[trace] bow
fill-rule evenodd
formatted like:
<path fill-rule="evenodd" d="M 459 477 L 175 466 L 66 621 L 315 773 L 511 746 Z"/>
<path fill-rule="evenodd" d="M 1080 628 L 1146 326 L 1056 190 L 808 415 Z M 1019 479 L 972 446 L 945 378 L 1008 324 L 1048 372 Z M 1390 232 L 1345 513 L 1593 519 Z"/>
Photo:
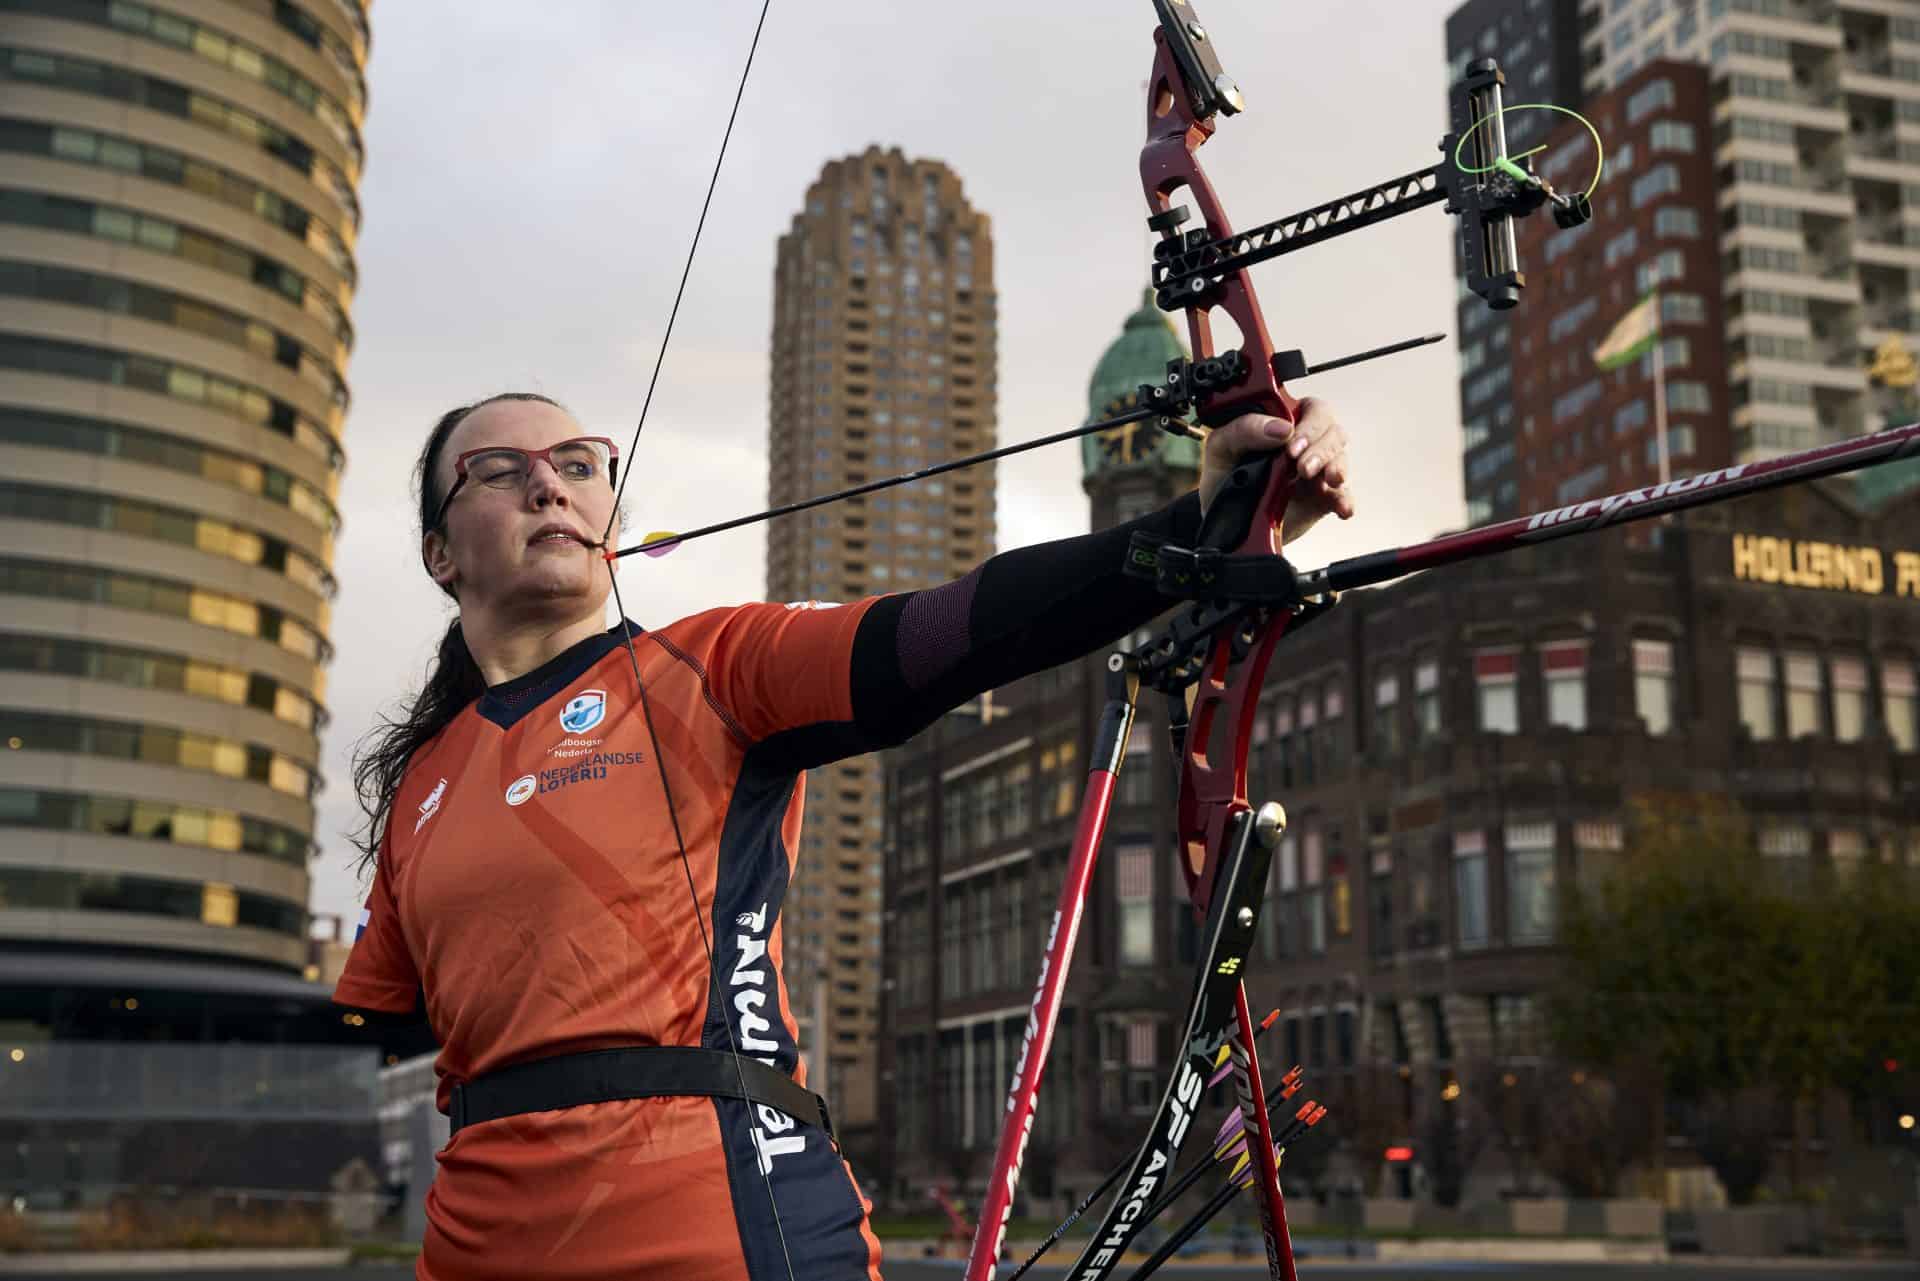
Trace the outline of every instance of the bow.
<path fill-rule="evenodd" d="M 1104 1281 L 1164 1196 L 1210 1065 L 1223 1049 L 1231 1055 L 1246 1155 L 1234 1172 L 1255 1191 L 1271 1277 L 1294 1281 L 1295 1269 L 1278 1175 L 1279 1144 L 1253 1043 L 1256 1031 L 1239 974 L 1252 941 L 1268 864 L 1287 822 L 1279 804 L 1253 807 L 1246 793 L 1246 760 L 1259 694 L 1274 648 L 1290 627 L 1326 607 L 1305 600 L 1282 556 L 1285 513 L 1297 479 L 1292 459 L 1277 452 L 1242 462 L 1207 509 L 1196 548 L 1135 547 L 1131 570 L 1153 577 L 1167 594 L 1195 600 L 1144 653 L 1116 657 L 1103 729 L 1045 971 L 1027 1033 L 1041 1053 L 1022 1053 L 967 1275 L 968 1281 L 988 1281 L 1001 1249 L 1067 964 L 1057 925 L 1067 919 L 1069 948 L 1141 682 L 1164 692 L 1179 774 L 1175 848 L 1194 912 L 1203 919 L 1203 954 L 1180 1054 L 1159 1109 L 1111 1205 L 1068 1275 L 1078 1281 Z M 1152 279 L 1160 307 L 1184 312 L 1191 355 L 1171 362 L 1164 382 L 1140 390 L 1166 430 L 1187 432 L 1250 412 L 1295 422 L 1299 407 L 1284 382 L 1311 372 L 1301 352 L 1276 349 L 1247 269 L 1256 263 L 1443 200 L 1459 219 L 1468 286 L 1497 309 L 1513 306 L 1522 287 L 1512 221 L 1551 202 L 1563 227 L 1590 217 L 1586 196 L 1562 196 L 1506 154 L 1501 74 L 1491 60 L 1476 63 L 1452 95 L 1453 132 L 1442 144 L 1442 163 L 1243 233 L 1236 233 L 1198 155 L 1222 116 L 1240 113 L 1245 100 L 1221 65 L 1210 34 L 1186 0 L 1154 0 L 1158 23 L 1139 170 L 1156 245 Z M 1216 309 L 1236 326 L 1242 345 L 1223 349 L 1214 336 Z M 1220 591 L 1229 565 L 1241 590 L 1237 600 Z M 1325 1114 L 1309 1101 L 1300 1118 Z"/>
<path fill-rule="evenodd" d="M 1201 956 L 1177 1061 L 1147 1135 L 1132 1159 L 1114 1172 L 1119 1189 L 1070 1274 L 1074 1281 L 1103 1281 L 1150 1218 L 1217 1165 L 1229 1166 L 1225 1186 L 1136 1274 L 1143 1278 L 1244 1186 L 1256 1194 L 1271 1279 L 1296 1281 L 1277 1168 L 1285 1147 L 1327 1113 L 1311 1100 L 1278 1126 L 1268 1110 L 1303 1087 L 1297 1067 L 1264 1089 L 1241 972 L 1253 939 L 1269 862 L 1287 823 L 1279 804 L 1252 805 L 1246 793 L 1246 762 L 1260 686 L 1281 637 L 1330 608 L 1339 591 L 1422 569 L 1920 453 L 1920 425 L 1760 463 L 1742 465 L 1299 573 L 1282 557 L 1285 513 L 1297 479 L 1292 461 L 1278 452 L 1244 460 L 1209 506 L 1193 548 L 1135 540 L 1126 568 L 1185 605 L 1140 652 L 1113 654 L 1085 791 L 966 1271 L 967 1281 L 989 1281 L 999 1258 L 1092 873 L 1142 685 L 1166 695 L 1167 721 L 1180 767 L 1175 839 L 1179 865 L 1201 928 Z M 1169 432 L 1203 438 L 1207 429 L 1250 411 L 1294 422 L 1298 406 L 1284 382 L 1434 340 L 1418 338 L 1310 366 L 1300 351 L 1275 349 L 1247 268 L 1437 202 L 1455 217 L 1465 284 L 1495 310 L 1515 306 L 1523 288 L 1513 221 L 1548 206 L 1562 229 L 1588 221 L 1599 169 L 1584 192 L 1560 194 L 1505 144 L 1503 76 L 1491 58 L 1471 64 L 1450 95 L 1450 127 L 1437 164 L 1237 234 L 1197 156 L 1221 117 L 1243 110 L 1241 91 L 1221 68 L 1214 43 L 1187 0 L 1153 0 L 1158 20 L 1140 173 L 1157 245 L 1151 272 L 1159 306 L 1184 313 L 1192 354 L 1171 362 L 1162 381 L 1140 387 L 1135 406 L 1108 420 L 683 533 L 652 534 L 638 546 L 603 551 L 623 619 L 614 561 L 639 550 L 656 555 L 697 538 L 1056 442 L 1148 419 Z M 637 447 L 771 0 L 764 2 L 628 455 Z M 1224 1071 L 1233 1078 L 1238 1102 L 1211 1151 L 1176 1178 L 1173 1172 L 1206 1088 Z M 714 953 L 654 726 L 640 661 L 630 632 L 625 640 L 710 973 L 718 984 Z M 790 1281 L 796 1280 L 767 1164 L 755 1153 Z M 1242 345 L 1221 349 L 1213 334 L 1215 309 L 1237 326 Z M 728 1003 L 715 997 L 737 1069 L 740 1051 Z"/>

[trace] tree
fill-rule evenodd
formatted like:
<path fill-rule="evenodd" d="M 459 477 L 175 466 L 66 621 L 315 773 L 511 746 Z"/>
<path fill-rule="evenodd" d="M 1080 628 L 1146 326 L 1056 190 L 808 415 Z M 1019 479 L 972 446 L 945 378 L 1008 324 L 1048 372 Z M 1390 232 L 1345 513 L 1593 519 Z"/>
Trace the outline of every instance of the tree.
<path fill-rule="evenodd" d="M 1571 887 L 1562 905 L 1567 964 L 1548 1004 L 1550 1030 L 1563 1055 L 1612 1070 L 1642 1058 L 1656 1069 L 1674 1097 L 1704 1109 L 1700 1151 L 1730 1190 L 1764 1180 L 1769 1144 L 1753 1140 L 1758 1092 L 1772 1091 L 1797 1106 L 1815 1102 L 1830 1087 L 1861 1093 L 1884 1061 L 1914 1053 L 1920 1022 L 1913 994 L 1920 989 L 1920 900 L 1907 870 L 1865 862 L 1852 872 L 1807 858 L 1775 859 L 1760 855 L 1745 816 L 1727 805 L 1641 807 L 1620 867 L 1589 890 Z"/>
<path fill-rule="evenodd" d="M 963 1203 L 967 1195 L 970 1179 L 981 1155 L 978 1150 L 967 1146 L 956 1137 L 943 1137 L 935 1145 L 932 1154 L 934 1165 L 948 1176 L 947 1186 L 955 1200 Z"/>
<path fill-rule="evenodd" d="M 1632 1164 L 1650 1155 L 1659 1134 L 1654 1120 L 1661 1103 L 1657 1071 L 1645 1063 L 1622 1063 L 1609 1076 L 1559 1064 L 1543 1070 L 1557 1092 L 1546 1114 L 1539 1160 L 1542 1168 L 1564 1185 L 1570 1195 L 1583 1198 L 1606 1198 L 1616 1196 L 1621 1178 Z"/>
<path fill-rule="evenodd" d="M 1795 1106 L 1791 1180 L 1800 1184 L 1806 1127 L 1804 1114 L 1829 1089 L 1839 1088 L 1861 1101 L 1875 1090 L 1885 1062 L 1909 1060 L 1920 1046 L 1920 936 L 1920 902 L 1907 869 L 1865 861 L 1843 876 L 1838 868 L 1816 877 L 1809 891 L 1797 897 L 1791 930 L 1769 950 L 1775 963 L 1768 968 L 1781 1001 L 1789 1003 L 1793 1016 L 1779 1020 L 1769 1053 L 1770 1077 Z"/>
<path fill-rule="evenodd" d="M 1464 1193 L 1466 1177 L 1476 1163 L 1486 1140 L 1486 1131 L 1444 1094 L 1421 1129 L 1420 1150 L 1435 1202 L 1442 1207 L 1457 1207 Z"/>
<path fill-rule="evenodd" d="M 1469 1114 L 1469 1126 L 1486 1135 L 1505 1156 L 1515 1195 L 1526 1195 L 1533 1190 L 1535 1166 L 1546 1142 L 1550 1112 L 1558 1105 L 1549 1076 L 1537 1066 L 1485 1061 L 1464 1072 L 1464 1105 Z"/>
<path fill-rule="evenodd" d="M 1859 1000 L 1857 1011 L 1861 1026 L 1852 1052 L 1841 1066 L 1839 1084 L 1857 1101 L 1880 1095 L 1886 1088 L 1885 1076 L 1902 1065 L 1920 1064 L 1920 869 L 1887 863 L 1866 863 L 1842 889 L 1837 937 L 1829 942 L 1847 950 L 1868 972 L 1852 972 L 1852 995 Z"/>
<path fill-rule="evenodd" d="M 1055 1183 L 1059 1162 L 1058 1150 L 1051 1138 L 1036 1133 L 1030 1135 L 1025 1158 L 1021 1187 L 1022 1192 L 1037 1198 L 1051 1198 L 1055 1193 Z"/>
<path fill-rule="evenodd" d="M 1375 1064 L 1358 1068 L 1352 1088 L 1317 1129 L 1332 1123 L 1339 1138 L 1345 1142 L 1368 1195 L 1378 1195 L 1386 1147 L 1409 1140 L 1411 1123 L 1405 1109 L 1407 1087 L 1394 1067 Z"/>
<path fill-rule="evenodd" d="M 1613 1067 L 1638 1052 L 1657 1064 L 1670 1090 L 1689 1101 L 1759 1082 L 1774 1033 L 1772 999 L 1756 975 L 1756 939 L 1777 939 L 1782 912 L 1758 875 L 1750 834 L 1732 811 L 1641 808 L 1619 868 L 1590 889 L 1570 886 L 1563 903 L 1565 966 L 1547 1005 L 1550 1034 L 1566 1059 Z"/>
<path fill-rule="evenodd" d="M 889 1205 L 894 1201 L 899 1163 L 895 1131 L 881 1127 L 842 1137 L 842 1152 L 866 1196 L 877 1203 Z"/>
<path fill-rule="evenodd" d="M 1317 1197 L 1324 1189 L 1336 1137 L 1323 1131 L 1324 1121 L 1287 1146 L 1282 1156 L 1280 1173 L 1284 1186 L 1304 1187 Z M 1276 1128 L 1281 1124 L 1285 1113 L 1277 1111 L 1272 1119 Z M 1296 1095 L 1296 1100 L 1303 1100 L 1305 1095 Z M 1329 1118 L 1333 1115 L 1330 1107 Z"/>
<path fill-rule="evenodd" d="M 1769 1091 L 1751 1089 L 1726 1092 L 1714 1098 L 1703 1110 L 1696 1145 L 1702 1157 L 1717 1173 L 1732 1205 L 1745 1205 L 1751 1203 L 1769 1168 L 1772 1157 L 1773 1116 L 1772 1097 Z"/>

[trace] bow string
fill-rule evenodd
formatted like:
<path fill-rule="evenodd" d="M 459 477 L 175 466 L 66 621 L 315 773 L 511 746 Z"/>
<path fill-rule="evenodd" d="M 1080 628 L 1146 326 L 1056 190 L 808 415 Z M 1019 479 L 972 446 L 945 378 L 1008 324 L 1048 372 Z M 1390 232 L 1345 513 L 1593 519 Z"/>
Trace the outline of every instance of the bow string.
<path fill-rule="evenodd" d="M 692 912 L 707 962 L 710 998 L 719 1010 L 742 1099 L 752 1107 L 730 1005 L 721 991 L 715 947 L 707 925 L 650 704 L 650 700 L 625 610 L 613 557 L 605 557 L 623 640 L 630 659 L 644 722 L 690 898 Z M 612 536 L 626 484 L 633 474 L 635 451 L 652 402 L 733 131 L 770 6 L 770 0 L 763 0 L 719 147 L 639 415 L 629 443 L 628 458 L 600 544 L 604 552 Z M 770 1164 L 757 1148 L 749 1157 L 761 1175 L 788 1280 L 798 1281 L 771 1179 Z"/>

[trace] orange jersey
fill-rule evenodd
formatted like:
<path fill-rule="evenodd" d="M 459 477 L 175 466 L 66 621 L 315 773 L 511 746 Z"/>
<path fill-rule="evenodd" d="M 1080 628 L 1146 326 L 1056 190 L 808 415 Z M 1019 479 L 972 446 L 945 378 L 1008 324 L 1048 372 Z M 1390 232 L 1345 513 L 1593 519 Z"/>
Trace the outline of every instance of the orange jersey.
<path fill-rule="evenodd" d="M 798 849 L 805 785 L 796 761 L 831 760 L 852 750 L 850 670 L 855 631 L 876 598 L 845 606 L 757 604 L 706 611 L 634 640 L 672 803 L 671 816 L 620 628 L 583 642 L 531 673 L 488 691 L 411 759 L 396 796 L 362 925 L 333 999 L 356 1009 L 409 1013 L 420 991 L 441 1048 L 436 1064 L 439 1108 L 449 1111 L 451 1085 L 520 1061 L 623 1045 L 735 1047 L 806 1080 L 781 972 L 783 903 Z M 666 1277 L 694 1281 L 795 1276 L 811 1281 L 878 1277 L 879 1248 L 866 1223 L 868 1204 L 822 1130 L 741 1100 L 682 1097 L 607 1102 L 513 1116 L 462 1127 L 440 1153 L 416 1277 L 444 1281 Z M 694 884 L 674 835 L 676 814 Z"/>

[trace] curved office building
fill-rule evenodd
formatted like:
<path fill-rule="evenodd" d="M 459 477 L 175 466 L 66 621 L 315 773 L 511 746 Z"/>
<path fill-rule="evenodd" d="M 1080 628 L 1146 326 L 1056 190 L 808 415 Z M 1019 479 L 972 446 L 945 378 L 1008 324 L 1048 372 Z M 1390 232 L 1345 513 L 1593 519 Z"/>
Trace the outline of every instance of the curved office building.
<path fill-rule="evenodd" d="M 319 770 L 348 357 L 369 32 L 363 0 L 0 0 L 0 985 L 39 973 L 47 984 L 94 985 L 100 1010 L 49 1011 L 53 1037 L 101 1035 L 92 1020 L 127 1014 L 127 999 L 98 989 L 168 974 L 205 993 L 221 971 L 238 977 L 234 1008 L 295 996 L 307 961 L 307 905 Z M 146 1035 L 218 1038 L 207 1024 Z M 46 1021 L 17 1009 L 0 1020 Z"/>

